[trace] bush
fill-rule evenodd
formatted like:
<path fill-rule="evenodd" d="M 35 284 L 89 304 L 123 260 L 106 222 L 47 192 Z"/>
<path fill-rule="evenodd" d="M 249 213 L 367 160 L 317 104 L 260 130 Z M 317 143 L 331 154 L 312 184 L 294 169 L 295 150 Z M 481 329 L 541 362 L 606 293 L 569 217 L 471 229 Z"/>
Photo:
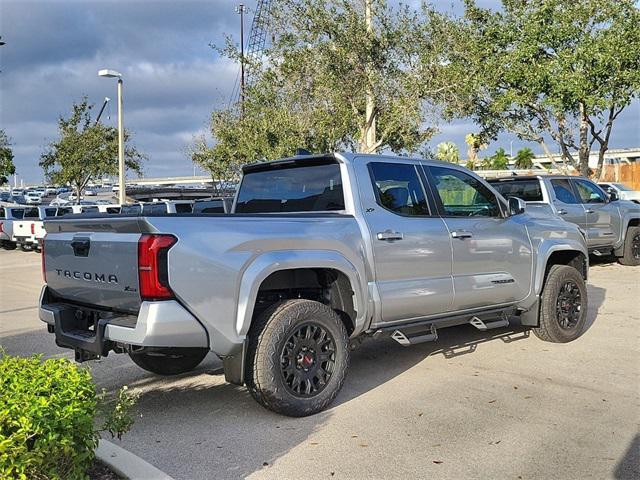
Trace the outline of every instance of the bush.
<path fill-rule="evenodd" d="M 37 479 L 71 479 L 86 478 L 86 471 L 92 463 L 100 432 L 94 427 L 94 420 L 101 398 L 97 393 L 88 369 L 78 367 L 66 359 L 50 359 L 42 361 L 39 356 L 23 358 L 4 355 L 0 353 L 0 478 Z M 108 430 L 119 436 L 131 425 L 127 412 L 133 401 L 123 389 L 119 395 L 112 413 L 104 423 Z M 120 396 L 127 400 L 123 407 Z M 114 422 L 113 416 L 117 409 L 117 416 Z"/>

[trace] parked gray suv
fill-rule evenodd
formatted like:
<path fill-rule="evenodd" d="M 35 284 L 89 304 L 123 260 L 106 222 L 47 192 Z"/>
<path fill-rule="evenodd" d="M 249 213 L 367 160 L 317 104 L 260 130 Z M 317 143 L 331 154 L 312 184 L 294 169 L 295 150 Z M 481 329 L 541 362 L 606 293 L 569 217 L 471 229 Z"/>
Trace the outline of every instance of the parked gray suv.
<path fill-rule="evenodd" d="M 222 358 L 227 381 L 246 385 L 255 399 L 266 408 L 294 417 L 316 413 L 329 405 L 341 389 L 349 361 L 349 348 L 365 338 L 388 334 L 402 346 L 437 340 L 440 328 L 467 323 L 480 330 L 507 326 L 514 317 L 544 341 L 567 342 L 577 338 L 586 330 L 588 253 L 584 237 L 577 226 L 555 218 L 533 218 L 524 211 L 524 202 L 518 199 L 504 200 L 490 185 L 466 169 L 445 163 L 400 157 L 349 154 L 298 157 L 246 166 L 231 214 L 84 215 L 47 220 L 43 257 L 46 284 L 41 295 L 39 314 L 59 346 L 74 349 L 79 362 L 112 353 L 127 353 L 136 364 L 156 374 L 178 374 L 194 369 L 210 351 Z"/>
<path fill-rule="evenodd" d="M 488 180 L 505 197 L 514 196 L 526 200 L 528 212 L 556 216 L 577 225 L 585 232 L 589 251 L 598 255 L 614 254 L 622 265 L 640 265 L 640 205 L 631 201 L 619 200 L 615 194 L 608 194 L 598 185 L 585 177 L 550 175 L 540 176 L 515 176 Z"/>

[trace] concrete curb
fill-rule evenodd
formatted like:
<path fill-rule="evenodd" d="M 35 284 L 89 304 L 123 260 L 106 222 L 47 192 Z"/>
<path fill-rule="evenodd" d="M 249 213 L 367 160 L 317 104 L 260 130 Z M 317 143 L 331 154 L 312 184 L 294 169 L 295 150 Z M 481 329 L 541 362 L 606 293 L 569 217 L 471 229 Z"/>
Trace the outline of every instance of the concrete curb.
<path fill-rule="evenodd" d="M 127 479 L 134 480 L 173 480 L 173 478 L 163 472 L 139 457 L 109 441 L 101 439 L 95 452 L 97 459 L 106 465 L 119 475 Z"/>

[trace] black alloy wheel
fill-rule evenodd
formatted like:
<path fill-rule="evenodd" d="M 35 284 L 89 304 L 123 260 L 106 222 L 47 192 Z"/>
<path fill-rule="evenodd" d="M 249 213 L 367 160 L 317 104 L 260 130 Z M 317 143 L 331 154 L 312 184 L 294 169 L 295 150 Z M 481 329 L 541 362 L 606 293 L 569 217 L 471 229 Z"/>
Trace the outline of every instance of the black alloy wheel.
<path fill-rule="evenodd" d="M 336 345 L 334 338 L 323 326 L 311 321 L 301 325 L 289 336 L 282 349 L 280 357 L 280 371 L 285 387 L 292 395 L 302 398 L 315 396 L 325 388 L 333 373 L 335 365 Z"/>
<path fill-rule="evenodd" d="M 632 241 L 631 251 L 634 258 L 640 260 L 640 232 L 638 233 L 637 233 L 633 236 Z"/>
<path fill-rule="evenodd" d="M 562 329 L 569 330 L 575 328 L 579 321 L 581 314 L 582 302 L 580 290 L 577 284 L 571 280 L 567 280 L 561 287 L 558 294 L 556 305 L 556 311 L 558 323 Z"/>

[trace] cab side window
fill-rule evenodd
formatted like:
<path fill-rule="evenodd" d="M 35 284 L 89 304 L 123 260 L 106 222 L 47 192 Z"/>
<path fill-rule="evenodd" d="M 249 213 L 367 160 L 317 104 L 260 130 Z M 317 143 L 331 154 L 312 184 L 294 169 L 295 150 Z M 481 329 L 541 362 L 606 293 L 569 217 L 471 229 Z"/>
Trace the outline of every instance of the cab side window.
<path fill-rule="evenodd" d="M 575 204 L 579 203 L 571 187 L 569 180 L 565 179 L 552 179 L 551 184 L 557 200 L 563 203 L 568 204 Z"/>
<path fill-rule="evenodd" d="M 442 204 L 444 216 L 453 217 L 476 216 L 493 217 L 501 217 L 501 211 L 497 198 L 487 186 L 477 179 L 461 171 L 453 169 L 440 167 L 428 167 L 433 177 L 435 190 Z"/>
<path fill-rule="evenodd" d="M 576 180 L 576 185 L 579 196 L 582 203 L 606 203 L 605 195 L 603 191 L 598 187 L 590 182 L 585 180 Z"/>
<path fill-rule="evenodd" d="M 371 162 L 369 167 L 376 195 L 376 200 L 378 204 L 387 210 L 403 216 L 429 216 L 430 212 L 423 186 L 414 164 L 393 163 Z"/>

